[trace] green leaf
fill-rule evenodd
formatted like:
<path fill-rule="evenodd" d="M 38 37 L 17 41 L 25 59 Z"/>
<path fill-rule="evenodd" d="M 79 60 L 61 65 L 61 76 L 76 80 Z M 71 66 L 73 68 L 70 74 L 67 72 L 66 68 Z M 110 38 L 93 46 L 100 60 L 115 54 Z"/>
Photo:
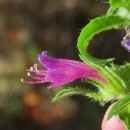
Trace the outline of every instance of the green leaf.
<path fill-rule="evenodd" d="M 130 10 L 130 0 L 110 0 L 110 4 L 114 10 L 115 9 L 120 7 L 124 7 L 128 10 Z"/>
<path fill-rule="evenodd" d="M 93 81 L 88 81 L 92 84 L 97 87 L 98 91 L 102 96 L 103 97 L 103 101 L 106 102 L 113 100 L 118 100 L 125 96 L 127 94 L 126 92 L 126 88 L 127 88 L 126 84 L 120 75 L 117 74 L 112 68 L 107 66 L 108 65 L 103 66 L 99 64 L 94 63 L 89 61 L 88 61 L 86 62 L 85 62 L 88 66 L 89 65 L 98 71 L 107 82 L 107 83 L 102 82 L 94 80 L 95 79 L 90 79 Z M 81 57 L 80 58 L 84 61 L 84 56 L 83 56 Z"/>
<path fill-rule="evenodd" d="M 107 88 L 113 90 L 115 94 L 116 93 L 118 94 L 121 93 L 123 94 L 126 88 L 126 85 L 122 78 L 118 75 L 116 74 L 114 70 L 107 66 L 102 66 L 99 64 L 94 63 L 89 61 L 86 61 L 84 59 L 85 57 L 84 56 L 80 56 L 80 58 L 84 61 L 85 61 L 85 63 L 91 66 L 97 70 L 108 83 L 107 85 L 106 83 L 106 85 L 99 82 L 101 85 L 101 86 L 105 85 L 103 86 L 107 86 Z"/>
<path fill-rule="evenodd" d="M 130 72 L 129 74 L 130 70 L 130 63 L 125 63 L 125 64 L 120 66 L 113 64 L 111 64 L 112 68 L 113 71 L 123 79 L 125 83 L 127 88 L 126 89 L 127 92 L 130 92 Z"/>
<path fill-rule="evenodd" d="M 126 130 L 130 130 L 130 104 L 127 105 L 127 106 L 122 109 L 120 109 L 122 110 L 118 113 L 120 118 L 123 122 L 125 124 Z"/>
<path fill-rule="evenodd" d="M 78 38 L 78 42 L 77 44 L 80 54 L 80 55 L 85 57 L 84 60 L 84 62 L 89 60 L 89 61 L 103 65 L 113 61 L 113 58 L 109 59 L 100 59 L 92 57 L 91 55 L 86 52 L 86 50 L 89 44 L 89 42 L 93 37 L 95 35 L 103 31 L 111 29 L 115 27 L 121 26 L 122 25 L 126 25 L 130 24 L 130 20 L 129 20 L 126 18 L 121 17 L 118 15 L 111 14 L 113 15 L 108 15 L 96 18 L 90 21 L 82 30 Z"/>
<path fill-rule="evenodd" d="M 68 97 L 74 95 L 81 95 L 96 99 L 97 100 L 103 101 L 102 100 L 102 96 L 96 92 L 93 92 L 93 91 L 81 88 L 67 88 L 69 89 L 64 89 L 62 90 L 58 93 L 56 95 L 53 99 L 52 102 L 54 102 L 60 100 L 60 99 Z"/>
<path fill-rule="evenodd" d="M 118 114 L 120 110 L 126 106 L 130 103 L 130 96 L 126 96 L 126 97 L 120 100 L 112 107 L 110 113 L 109 111 L 108 119 L 109 119 L 114 115 Z"/>
<path fill-rule="evenodd" d="M 116 15 L 120 15 L 119 16 L 130 20 L 130 11 L 128 10 L 124 7 L 120 7 L 114 10 L 112 7 L 110 7 L 107 12 L 107 15 L 112 15 L 112 14 Z M 117 29 L 121 27 L 116 27 Z"/>

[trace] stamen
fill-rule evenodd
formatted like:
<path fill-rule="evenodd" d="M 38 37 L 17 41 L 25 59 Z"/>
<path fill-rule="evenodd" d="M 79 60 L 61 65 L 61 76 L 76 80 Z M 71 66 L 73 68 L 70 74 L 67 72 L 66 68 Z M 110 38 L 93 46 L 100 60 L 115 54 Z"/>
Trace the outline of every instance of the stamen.
<path fill-rule="evenodd" d="M 37 84 L 44 83 L 44 81 L 43 80 L 33 81 L 26 81 L 22 79 L 20 80 L 23 82 L 29 84 Z"/>
<path fill-rule="evenodd" d="M 127 26 L 125 27 L 126 35 L 127 36 L 123 37 L 123 41 L 124 40 L 129 37 L 130 37 L 130 30 L 129 26 Z"/>
<path fill-rule="evenodd" d="M 47 71 L 45 70 L 38 70 L 32 69 L 34 70 L 26 70 L 28 71 L 27 74 L 29 76 L 32 74 L 29 72 L 32 72 L 36 74 L 37 75 L 42 76 L 46 76 Z"/>
<path fill-rule="evenodd" d="M 44 79 L 44 77 L 32 76 L 30 76 L 31 78 L 39 80 L 45 82 Z"/>

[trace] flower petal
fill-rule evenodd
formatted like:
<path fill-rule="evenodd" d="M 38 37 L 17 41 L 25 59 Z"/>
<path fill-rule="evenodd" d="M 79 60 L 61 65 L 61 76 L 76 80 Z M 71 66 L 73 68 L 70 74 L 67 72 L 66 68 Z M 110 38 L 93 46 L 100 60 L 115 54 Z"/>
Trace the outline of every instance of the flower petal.
<path fill-rule="evenodd" d="M 123 41 L 121 41 L 121 45 L 129 52 L 130 52 L 130 39 L 126 37 L 126 38 L 123 39 Z"/>

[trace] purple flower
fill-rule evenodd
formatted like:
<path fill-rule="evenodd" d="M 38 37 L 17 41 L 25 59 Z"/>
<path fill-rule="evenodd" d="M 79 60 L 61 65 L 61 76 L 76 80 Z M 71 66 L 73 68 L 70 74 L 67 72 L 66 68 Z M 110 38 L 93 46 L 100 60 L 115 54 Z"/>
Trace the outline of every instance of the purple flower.
<path fill-rule="evenodd" d="M 65 84 L 79 78 L 92 79 L 100 81 L 106 83 L 106 81 L 95 69 L 88 65 L 82 62 L 72 60 L 62 59 L 55 59 L 49 56 L 48 56 L 46 51 L 43 51 L 41 55 L 40 53 L 38 56 L 39 63 L 40 62 L 45 69 L 42 70 L 38 69 L 37 68 L 37 64 L 33 64 L 35 65 L 29 69 L 27 75 L 31 77 L 34 80 L 30 81 L 27 81 L 22 79 L 21 81 L 26 83 L 33 84 L 47 83 L 48 82 L 53 83 L 47 88 L 50 88 Z M 32 74 L 33 72 L 33 76 Z"/>
<path fill-rule="evenodd" d="M 130 39 L 126 37 L 122 40 L 124 41 L 121 41 L 121 45 L 125 48 L 126 48 L 126 51 L 127 49 L 129 53 L 130 51 Z"/>

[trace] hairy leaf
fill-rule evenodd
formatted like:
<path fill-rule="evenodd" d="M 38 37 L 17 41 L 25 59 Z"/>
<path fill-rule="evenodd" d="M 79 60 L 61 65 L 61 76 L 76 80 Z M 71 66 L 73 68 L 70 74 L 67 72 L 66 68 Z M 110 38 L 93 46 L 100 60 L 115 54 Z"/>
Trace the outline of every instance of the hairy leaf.
<path fill-rule="evenodd" d="M 102 100 L 102 96 L 96 92 L 93 92 L 93 91 L 81 88 L 67 88 L 69 89 L 64 89 L 62 90 L 58 93 L 56 95 L 53 99 L 52 102 L 60 100 L 62 98 L 68 97 L 74 95 L 81 95 L 96 99 L 96 100 L 100 100 L 101 101 Z"/>
<path fill-rule="evenodd" d="M 114 10 L 115 9 L 120 7 L 124 7 L 128 10 L 130 10 L 130 0 L 110 0 L 110 4 Z"/>
<path fill-rule="evenodd" d="M 110 113 L 109 111 L 108 119 L 109 119 L 114 115 L 118 114 L 120 110 L 126 106 L 130 103 L 130 96 L 126 96 L 126 97 L 120 100 L 112 107 Z"/>
<path fill-rule="evenodd" d="M 107 66 L 102 66 L 99 64 L 94 63 L 89 61 L 85 61 L 85 63 L 86 63 L 93 67 L 107 80 L 108 84 L 106 86 L 110 88 L 108 89 L 114 89 L 112 90 L 116 93 L 122 93 L 124 92 L 126 88 L 126 84 L 125 84 L 123 79 L 118 75 L 116 74 L 114 70 Z M 85 57 L 84 56 L 80 56 L 80 57 L 83 61 Z M 106 85 L 99 82 L 101 85 L 101 86 L 104 85 L 104 86 Z"/>
<path fill-rule="evenodd" d="M 111 67 L 113 71 L 121 77 L 124 81 L 127 87 L 126 89 L 128 93 L 129 91 L 130 93 L 130 63 L 125 63 L 125 64 L 120 66 L 113 64 L 110 65 L 113 67 Z"/>
<path fill-rule="evenodd" d="M 92 57 L 90 54 L 88 54 L 86 50 L 89 44 L 89 42 L 93 37 L 95 35 L 103 31 L 111 29 L 115 27 L 123 25 L 130 24 L 130 20 L 126 19 L 128 18 L 123 18 L 118 15 L 114 15 L 115 14 L 111 15 L 108 15 L 96 18 L 90 21 L 82 30 L 78 38 L 78 44 L 77 44 L 81 57 L 83 54 L 84 58 L 85 56 L 84 61 L 88 61 L 88 60 L 92 62 L 98 63 L 102 65 L 107 64 L 105 63 L 112 62 L 113 60 L 113 58 L 109 59 L 100 59 Z"/>

